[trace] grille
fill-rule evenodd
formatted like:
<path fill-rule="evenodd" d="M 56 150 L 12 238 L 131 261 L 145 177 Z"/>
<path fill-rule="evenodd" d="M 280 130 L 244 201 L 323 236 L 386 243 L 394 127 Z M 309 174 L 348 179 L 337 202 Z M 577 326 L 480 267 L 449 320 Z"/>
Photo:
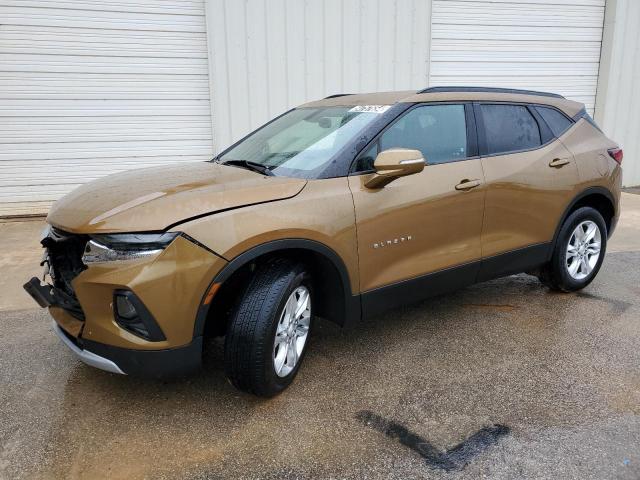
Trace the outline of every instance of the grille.
<path fill-rule="evenodd" d="M 71 234 L 60 230 L 52 228 L 48 236 L 43 239 L 42 243 L 47 253 L 45 261 L 49 266 L 49 274 L 52 280 L 54 289 L 54 296 L 58 304 L 76 318 L 84 321 L 84 315 L 71 282 L 80 273 L 86 268 L 82 261 L 82 257 L 88 237 L 84 235 Z"/>

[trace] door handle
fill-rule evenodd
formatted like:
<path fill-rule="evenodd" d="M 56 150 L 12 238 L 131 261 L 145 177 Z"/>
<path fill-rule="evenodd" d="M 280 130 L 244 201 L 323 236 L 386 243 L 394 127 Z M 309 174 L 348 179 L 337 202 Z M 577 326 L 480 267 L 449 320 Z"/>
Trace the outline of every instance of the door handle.
<path fill-rule="evenodd" d="M 477 179 L 471 180 L 465 179 L 455 186 L 456 191 L 457 190 L 462 190 L 464 191 L 469 190 L 478 186 L 481 185 L 481 181 Z"/>
<path fill-rule="evenodd" d="M 551 167 L 559 168 L 565 165 L 570 163 L 569 159 L 565 158 L 557 158 L 552 160 L 549 164 L 550 168 Z"/>

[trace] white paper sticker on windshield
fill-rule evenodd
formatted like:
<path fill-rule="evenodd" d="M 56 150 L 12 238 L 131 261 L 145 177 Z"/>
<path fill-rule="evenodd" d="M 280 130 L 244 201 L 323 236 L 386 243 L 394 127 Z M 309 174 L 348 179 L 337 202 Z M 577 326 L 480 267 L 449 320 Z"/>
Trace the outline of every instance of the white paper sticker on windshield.
<path fill-rule="evenodd" d="M 349 110 L 349 112 L 361 112 L 376 113 L 380 114 L 386 112 L 390 107 L 390 105 L 358 105 Z"/>

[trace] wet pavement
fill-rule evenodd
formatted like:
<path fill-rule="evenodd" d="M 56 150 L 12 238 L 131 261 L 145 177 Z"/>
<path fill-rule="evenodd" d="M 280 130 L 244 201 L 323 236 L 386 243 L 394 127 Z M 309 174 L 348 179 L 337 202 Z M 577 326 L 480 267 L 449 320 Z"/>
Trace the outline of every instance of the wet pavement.
<path fill-rule="evenodd" d="M 0 478 L 401 478 L 471 479 L 482 478 L 640 478 L 640 195 L 624 196 L 624 214 L 598 278 L 585 290 L 576 294 L 552 294 L 530 276 L 519 275 L 484 283 L 376 318 L 357 331 L 344 332 L 328 323 L 316 323 L 307 357 L 293 386 L 273 400 L 258 399 L 238 392 L 223 379 L 221 343 L 213 344 L 204 373 L 178 382 L 142 381 L 95 370 L 78 362 L 51 332 L 48 314 L 34 307 L 18 287 L 35 271 L 40 252 L 32 252 L 42 223 L 0 223 L 0 322 Z"/>

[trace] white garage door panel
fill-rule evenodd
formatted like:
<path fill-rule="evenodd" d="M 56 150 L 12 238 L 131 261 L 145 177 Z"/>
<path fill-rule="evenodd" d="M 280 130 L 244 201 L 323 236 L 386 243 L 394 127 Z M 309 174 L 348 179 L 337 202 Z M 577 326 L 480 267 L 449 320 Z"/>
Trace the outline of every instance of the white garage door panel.
<path fill-rule="evenodd" d="M 575 62 L 571 63 L 563 62 L 514 62 L 509 65 L 509 73 L 519 75 L 525 75 L 532 77 L 540 75 L 555 76 L 596 76 L 598 72 L 598 63 L 583 63 Z M 482 62 L 438 62 L 432 66 L 432 75 L 458 74 L 462 75 L 467 74 L 475 76 L 498 76 L 504 71 L 506 62 L 499 62 L 486 61 Z"/>
<path fill-rule="evenodd" d="M 164 155 L 179 155 L 187 149 L 193 154 L 206 155 L 210 150 L 210 143 L 207 139 L 203 141 L 189 140 L 178 141 L 174 140 L 132 142 L 120 141 L 114 142 L 48 143 L 4 144 L 0 154 L 0 161 L 13 159 L 18 160 L 31 160 L 83 158 L 92 159 L 98 157 L 144 156 L 147 152 L 151 151 Z"/>
<path fill-rule="evenodd" d="M 452 39 L 439 41 L 432 51 L 432 60 L 437 62 L 444 61 L 476 61 L 481 58 L 487 61 L 518 62 L 522 60 L 522 45 L 518 42 L 505 43 L 504 41 L 476 40 L 471 44 L 466 40 Z M 598 63 L 600 55 L 600 41 L 583 42 L 529 41 L 527 45 L 527 60 L 535 62 L 565 62 L 568 56 L 577 62 L 583 62 Z"/>
<path fill-rule="evenodd" d="M 20 205 L 20 215 L 39 214 L 47 211 L 53 202 L 79 185 L 108 174 L 127 169 L 159 166 L 180 161 L 184 162 L 203 161 L 209 159 L 211 155 L 177 156 L 93 158 L 91 164 L 86 163 L 86 159 L 65 159 L 64 164 L 58 160 L 49 160 L 38 162 L 37 167 L 31 162 L 20 161 L 10 162 L 10 167 L 14 173 L 11 181 L 3 182 L 2 193 L 12 198 L 12 203 L 0 203 L 0 216 L 16 215 L 16 204 Z M 51 178 L 59 178 L 58 183 L 51 184 Z"/>
<path fill-rule="evenodd" d="M 79 185 L 95 178 L 126 169 L 209 159 L 212 155 L 212 131 L 203 0 L 128 1 L 69 0 L 44 2 L 0 0 L 0 174 L 0 216 L 45 213 L 53 201 Z"/>
<path fill-rule="evenodd" d="M 74 55 L 157 56 L 160 51 L 162 57 L 207 58 L 205 33 L 153 31 L 138 32 L 130 30 L 112 30 L 41 26 L 7 25 L 0 29 L 0 42 L 2 46 L 2 53 L 17 53 Z"/>
<path fill-rule="evenodd" d="M 561 0 L 562 5 L 594 6 L 602 6 L 605 0 Z M 557 6 L 560 0 L 527 0 L 527 5 L 533 6 L 544 5 L 548 5 Z M 505 4 L 522 3 L 520 0 L 520 2 L 512 0 L 487 0 L 486 3 L 497 4 Z M 477 2 L 477 0 L 458 0 L 461 1 Z"/>
<path fill-rule="evenodd" d="M 0 6 L 0 16 L 4 23 L 15 25 L 55 27 L 79 27 L 101 29 L 143 30 L 166 31 L 205 32 L 205 23 L 203 15 L 171 15 L 133 12 L 126 11 L 104 12 L 99 12 L 83 9 L 60 9 L 44 7 L 22 7 Z"/>
<path fill-rule="evenodd" d="M 21 160 L 14 160 L 5 162 L 15 171 L 12 179 L 28 179 L 29 183 L 36 182 L 41 178 L 48 176 L 71 178 L 79 177 L 86 178 L 96 178 L 117 170 L 160 165 L 170 163 L 202 161 L 207 159 L 211 156 L 188 155 L 177 158 L 173 156 L 118 157 L 106 158 L 95 158 L 90 165 L 83 159 L 67 159 L 62 163 L 56 159 L 48 159 L 37 163 Z"/>
<path fill-rule="evenodd" d="M 515 1 L 508 3 L 499 3 L 488 1 L 472 1 L 436 0 L 433 4 L 433 15 L 437 17 L 438 23 L 446 23 L 449 19 L 451 24 L 460 25 L 490 25 L 540 27 L 583 27 L 602 28 L 602 22 L 599 18 L 604 6 L 604 0 L 598 5 L 571 5 L 561 1 L 551 4 L 540 4 L 525 0 Z"/>
<path fill-rule="evenodd" d="M 40 215 L 44 212 L 48 211 L 53 201 L 47 201 L 39 202 L 31 200 L 20 201 L 21 206 L 19 210 L 17 210 L 15 204 L 4 203 L 0 203 L 0 218 L 5 217 L 12 217 L 17 215 L 21 216 L 36 215 Z"/>
<path fill-rule="evenodd" d="M 76 56 L 54 55 L 38 55 L 0 54 L 0 63 L 4 71 L 37 72 L 63 72 L 104 73 L 108 74 L 115 73 L 153 74 L 207 74 L 207 58 L 173 58 L 169 61 L 165 58 L 135 57 L 113 57 L 80 55 Z"/>
<path fill-rule="evenodd" d="M 211 136 L 211 127 L 210 116 L 129 116 L 124 119 L 120 117 L 106 117 L 85 119 L 81 117 L 59 117 L 55 118 L 43 117 L 14 117 L 7 119 L 7 127 L 0 131 L 0 144 L 11 143 L 93 142 L 159 140 L 163 140 L 167 138 L 187 140 L 194 139 L 208 140 Z"/>
<path fill-rule="evenodd" d="M 202 0 L 167 1 L 147 0 L 128 1 L 123 0 L 48 0 L 46 3 L 49 8 L 64 9 L 77 9 L 103 12 L 107 11 L 126 12 L 170 14 L 191 15 L 202 15 Z M 42 7 L 42 0 L 4 0 L 3 5 L 9 7 Z"/>
<path fill-rule="evenodd" d="M 108 75 L 76 73 L 0 72 L 0 91 L 4 99 L 71 99 L 75 100 L 96 99 L 104 100 L 125 99 L 137 100 L 142 99 L 184 99 L 197 100 L 206 98 L 209 88 L 207 75 L 179 75 L 156 74 L 141 76 L 137 74 L 112 74 Z"/>
<path fill-rule="evenodd" d="M 151 151 L 159 155 L 181 155 L 187 148 L 191 154 L 206 156 L 210 151 L 209 139 L 200 141 L 195 140 L 179 141 L 174 140 L 139 142 L 99 142 L 40 144 L 5 144 L 0 154 L 0 160 L 31 160 L 36 161 L 48 159 L 60 160 L 85 158 L 91 161 L 99 157 L 144 157 Z"/>
<path fill-rule="evenodd" d="M 471 85 L 521 88 L 556 92 L 583 103 L 592 113 L 595 101 L 604 15 L 604 0 L 574 0 L 559 2 L 548 0 L 497 0 L 475 1 L 433 0 L 433 18 L 431 52 L 430 85 Z"/>
<path fill-rule="evenodd" d="M 0 121 L 7 122 L 1 117 L 10 116 L 49 116 L 54 117 L 77 116 L 119 116 L 124 117 L 132 115 L 209 115 L 209 104 L 207 99 L 197 100 L 114 100 L 110 101 L 92 100 L 34 100 L 30 99 L 20 100 L 9 100 L 0 101 Z"/>
<path fill-rule="evenodd" d="M 84 182 L 103 176 L 112 172 L 116 166 L 129 165 L 138 168 L 161 165 L 172 157 L 136 157 L 134 162 L 121 157 L 107 158 L 95 159 L 96 161 L 90 168 L 80 158 L 78 162 L 66 161 L 63 169 L 54 161 L 50 161 L 47 169 L 33 167 L 32 162 L 17 161 L 14 166 L 16 173 L 12 180 L 6 183 L 5 187 L 21 187 L 28 181 L 28 187 L 37 185 L 42 186 L 51 186 L 51 177 L 61 176 L 66 181 L 75 184 Z M 208 157 L 196 156 L 191 156 L 189 161 L 197 161 L 204 160 Z M 75 169 L 70 173 L 68 169 L 70 165 L 75 165 Z M 58 184 L 52 188 L 58 188 Z M 20 162 L 24 165 L 20 166 Z"/>
<path fill-rule="evenodd" d="M 562 77 L 553 76 L 547 77 L 540 77 L 535 79 L 525 78 L 519 76 L 501 75 L 500 79 L 514 88 L 525 88 L 533 83 L 542 87 L 549 91 L 554 91 L 561 88 L 569 95 L 577 95 L 586 90 L 591 90 L 597 88 L 597 78 L 591 77 L 583 77 L 572 80 L 572 85 L 566 85 L 566 80 Z M 490 87 L 494 85 L 495 79 L 492 77 L 478 77 L 474 83 L 474 85 Z M 438 77 L 444 84 L 453 85 L 459 80 L 459 77 L 442 75 Z"/>
<path fill-rule="evenodd" d="M 533 27 L 526 25 L 522 25 L 515 27 L 501 26 L 499 36 L 502 41 L 540 41 L 541 37 L 549 41 L 557 42 L 562 41 L 585 42 L 594 41 L 599 42 L 601 38 L 601 29 L 593 28 L 551 27 Z M 464 25 L 464 28 L 449 24 L 434 24 L 432 28 L 434 36 L 432 40 L 456 38 L 471 40 L 491 40 L 496 39 L 496 27 L 492 25 Z"/>

